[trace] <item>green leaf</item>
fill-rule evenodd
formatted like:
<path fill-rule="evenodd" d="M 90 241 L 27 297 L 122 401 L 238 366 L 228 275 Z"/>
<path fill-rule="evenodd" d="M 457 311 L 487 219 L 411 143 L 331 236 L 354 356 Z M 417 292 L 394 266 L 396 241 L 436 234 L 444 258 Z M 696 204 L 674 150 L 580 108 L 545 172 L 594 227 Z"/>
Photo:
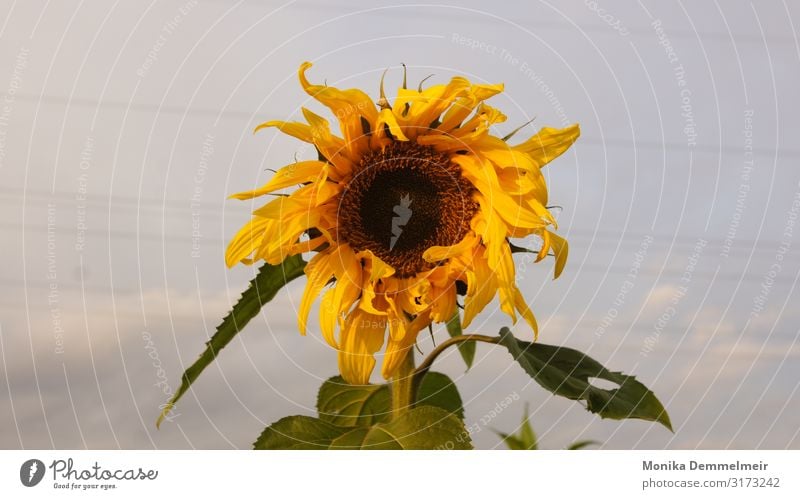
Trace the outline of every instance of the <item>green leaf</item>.
<path fill-rule="evenodd" d="M 592 445 L 600 445 L 600 443 L 596 441 L 592 440 L 581 440 L 583 441 L 578 441 L 571 444 L 566 450 L 580 450 Z"/>
<path fill-rule="evenodd" d="M 320 388 L 317 401 L 317 409 L 321 420 L 343 427 L 369 426 L 389 421 L 391 417 L 391 396 L 389 386 L 385 384 L 377 385 L 349 385 L 340 375 L 327 380 Z M 464 416 L 462 400 L 455 384 L 446 375 L 436 372 L 427 372 L 423 377 L 417 390 L 416 406 L 432 406 L 441 408 L 453 414 L 461 420 Z"/>
<path fill-rule="evenodd" d="M 476 352 L 476 342 L 472 341 L 466 341 L 458 344 L 457 347 L 469 371 L 473 363 Z M 458 310 L 457 309 L 454 315 L 446 324 L 446 327 L 450 337 L 460 336 L 463 334 Z"/>
<path fill-rule="evenodd" d="M 426 406 L 420 406 L 410 410 L 398 418 L 388 423 L 383 423 L 373 426 L 366 435 L 362 445 L 363 449 L 388 450 L 412 449 L 421 450 L 459 450 L 472 448 L 470 436 L 462 421 L 447 411 L 438 407 Z"/>
<path fill-rule="evenodd" d="M 210 341 L 206 342 L 206 348 L 197 360 L 184 372 L 180 387 L 164 408 L 156 423 L 157 428 L 167 416 L 177 402 L 206 367 L 215 359 L 218 354 L 261 309 L 263 305 L 271 300 L 284 285 L 302 275 L 306 263 L 298 254 L 287 258 L 281 265 L 274 266 L 269 264 L 264 264 L 229 314 L 220 323 Z"/>
<path fill-rule="evenodd" d="M 538 449 L 538 440 L 530 422 L 530 418 L 527 405 L 526 404 L 524 417 L 520 427 L 519 437 L 527 449 L 534 450 Z"/>
<path fill-rule="evenodd" d="M 418 449 L 423 450 L 446 449 L 472 449 L 470 437 L 463 423 L 445 410 L 437 407 L 423 406 L 410 410 L 401 416 L 389 422 L 376 424 L 368 427 L 347 427 L 335 425 L 323 420 L 306 416 L 292 416 L 283 418 L 265 429 L 254 444 L 254 449 L 261 450 L 365 449 L 383 450 Z"/>
<path fill-rule="evenodd" d="M 418 396 L 415 407 L 395 419 L 391 419 L 389 385 L 349 385 L 339 375 L 324 382 L 319 391 L 317 405 L 320 417 L 294 416 L 284 418 L 266 428 L 254 445 L 255 449 L 465 449 L 472 448 L 469 434 L 464 426 L 462 401 L 455 385 L 446 375 L 428 371 L 421 380 L 417 392 Z"/>
<path fill-rule="evenodd" d="M 330 448 L 333 441 L 350 431 L 350 428 L 337 426 L 313 417 L 305 416 L 291 416 L 283 418 L 266 428 L 254 444 L 254 450 L 282 449 L 287 450 L 317 450 Z"/>
<path fill-rule="evenodd" d="M 527 403 L 521 425 L 517 434 L 508 434 L 496 431 L 495 432 L 503 441 L 510 450 L 539 450 L 537 438 L 530 422 L 530 418 Z M 583 440 L 572 443 L 566 450 L 579 450 L 587 447 L 591 445 L 599 445 L 599 442 L 592 440 Z"/>
<path fill-rule="evenodd" d="M 507 434 L 500 432 L 496 432 L 497 434 L 507 446 L 509 450 L 535 450 L 528 447 L 518 436 L 511 434 Z"/>
<path fill-rule="evenodd" d="M 438 407 L 447 411 L 463 421 L 464 418 L 464 412 L 462 400 L 456 386 L 449 377 L 441 373 L 428 371 L 423 377 L 417 390 L 416 406 L 431 406 Z"/>
<path fill-rule="evenodd" d="M 318 392 L 317 409 L 321 420 L 337 425 L 346 427 L 359 426 L 368 426 L 390 420 L 391 396 L 387 385 L 349 385 L 340 375 L 326 380 Z"/>
<path fill-rule="evenodd" d="M 617 419 L 636 418 L 660 423 L 672 431 L 670 419 L 662 404 L 650 390 L 631 376 L 618 372 L 609 371 L 595 360 L 580 352 L 569 348 L 520 341 L 513 336 L 508 328 L 502 328 L 499 343 L 507 348 L 512 355 L 527 373 L 544 388 L 557 395 L 574 400 L 584 400 L 588 410 L 604 418 Z M 589 378 L 599 378 L 615 383 L 619 387 L 609 390 L 596 387 L 589 382 Z"/>
<path fill-rule="evenodd" d="M 517 434 L 507 434 L 500 432 L 496 432 L 511 450 L 538 450 L 538 440 L 530 422 L 530 418 L 527 404 L 526 404 L 521 425 Z"/>
<path fill-rule="evenodd" d="M 329 450 L 357 450 L 362 448 L 365 439 L 370 431 L 370 427 L 362 427 L 352 428 L 348 427 L 343 435 L 333 440 L 330 445 Z"/>

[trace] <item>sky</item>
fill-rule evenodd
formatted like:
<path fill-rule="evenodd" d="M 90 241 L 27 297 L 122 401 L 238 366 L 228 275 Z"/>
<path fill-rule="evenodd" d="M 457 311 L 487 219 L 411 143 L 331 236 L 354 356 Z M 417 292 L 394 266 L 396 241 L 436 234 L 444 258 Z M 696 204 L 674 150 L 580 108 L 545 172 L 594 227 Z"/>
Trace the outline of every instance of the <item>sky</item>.
<path fill-rule="evenodd" d="M 797 283 L 800 272 L 800 147 L 798 7 L 785 1 L 655 1 L 365 2 L 190 0 L 166 1 L 0 1 L 0 402 L 0 448 L 183 449 L 248 448 L 265 426 L 288 414 L 313 415 L 317 386 L 337 371 L 335 355 L 314 326 L 305 338 L 297 333 L 296 311 L 304 284 L 299 279 L 280 292 L 202 375 L 159 431 L 154 425 L 160 409 L 253 274 L 253 267 L 225 268 L 225 245 L 257 205 L 225 198 L 268 181 L 274 169 L 314 154 L 304 144 L 270 130 L 252 135 L 254 126 L 269 119 L 299 119 L 302 105 L 325 114 L 299 87 L 296 68 L 308 59 L 311 81 L 364 89 L 377 100 L 379 79 L 386 68 L 387 93 L 400 86 L 405 63 L 410 84 L 444 82 L 459 74 L 478 82 L 505 84 L 505 92 L 490 101 L 509 117 L 494 129 L 501 136 L 535 117 L 523 133 L 580 122 L 582 136 L 568 152 L 545 168 L 560 233 L 570 241 L 570 258 L 560 279 L 552 281 L 553 261 L 517 256 L 518 283 L 540 323 L 540 341 L 583 350 L 612 370 L 633 374 L 655 392 L 670 413 L 675 433 L 648 422 L 602 420 L 576 403 L 554 397 L 534 383 L 504 350 L 480 344 L 474 367 L 467 372 L 455 349 L 440 357 L 435 368 L 457 381 L 477 448 L 503 448 L 495 431 L 514 431 L 527 407 L 543 448 L 557 449 L 587 438 L 603 449 L 800 449 L 800 314 Z M 469 329 L 491 334 L 510 323 L 494 301 Z M 521 323 L 512 329 L 520 339 L 530 339 L 533 333 Z M 430 352 L 431 339 L 422 338 L 419 349 Z"/>

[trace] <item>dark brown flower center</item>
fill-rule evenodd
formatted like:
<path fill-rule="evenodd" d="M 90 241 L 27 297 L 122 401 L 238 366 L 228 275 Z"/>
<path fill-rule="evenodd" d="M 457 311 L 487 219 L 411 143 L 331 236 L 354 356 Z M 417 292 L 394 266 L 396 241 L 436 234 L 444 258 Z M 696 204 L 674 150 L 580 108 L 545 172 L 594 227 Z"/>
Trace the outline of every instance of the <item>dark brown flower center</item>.
<path fill-rule="evenodd" d="M 394 142 L 381 151 L 372 151 L 364 155 L 352 179 L 343 192 L 339 209 L 338 238 L 348 243 L 357 251 L 368 249 L 395 269 L 398 277 L 408 277 L 431 267 L 421 256 L 430 246 L 450 246 L 461 241 L 469 229 L 471 220 L 479 208 L 473 198 L 475 187 L 461 175 L 460 167 L 452 162 L 447 154 L 440 153 L 429 147 L 410 142 Z"/>

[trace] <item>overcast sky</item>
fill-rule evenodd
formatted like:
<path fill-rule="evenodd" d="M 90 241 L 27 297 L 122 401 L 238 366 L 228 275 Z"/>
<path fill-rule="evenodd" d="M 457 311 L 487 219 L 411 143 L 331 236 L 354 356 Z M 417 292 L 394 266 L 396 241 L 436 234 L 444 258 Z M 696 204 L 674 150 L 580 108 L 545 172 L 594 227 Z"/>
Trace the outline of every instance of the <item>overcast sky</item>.
<path fill-rule="evenodd" d="M 502 447 L 492 430 L 514 431 L 528 403 L 543 447 L 560 449 L 577 439 L 596 439 L 605 448 L 800 448 L 800 314 L 797 285 L 800 268 L 800 157 L 798 7 L 785 1 L 586 1 L 442 2 L 428 6 L 406 1 L 292 2 L 288 3 L 226 0 L 112 1 L 0 0 L 0 312 L 0 448 L 247 448 L 265 425 L 287 414 L 313 414 L 317 385 L 336 372 L 336 357 L 314 327 L 306 338 L 297 333 L 295 312 L 303 284 L 299 280 L 278 295 L 202 376 L 178 406 L 174 420 L 154 429 L 159 408 L 252 275 L 252 267 L 225 268 L 224 247 L 254 206 L 225 196 L 263 183 L 275 168 L 314 152 L 271 130 L 252 136 L 253 127 L 264 120 L 298 118 L 300 106 L 325 111 L 300 90 L 295 73 L 301 61 L 312 60 L 311 81 L 364 89 L 377 99 L 379 77 L 388 66 L 387 89 L 399 87 L 405 62 L 412 85 L 432 73 L 431 84 L 460 74 L 479 82 L 504 82 L 506 92 L 492 100 L 510 119 L 496 129 L 500 136 L 535 117 L 526 131 L 578 122 L 584 134 L 570 151 L 546 168 L 551 203 L 556 205 L 561 233 L 570 240 L 570 259 L 560 280 L 552 282 L 552 258 L 534 266 L 529 258 L 518 258 L 520 285 L 541 325 L 540 341 L 582 349 L 611 369 L 635 374 L 661 398 L 672 417 L 675 433 L 642 421 L 601 421 L 577 404 L 552 397 L 532 382 L 504 350 L 479 345 L 476 364 L 467 374 L 455 349 L 435 366 L 458 381 L 477 447 Z M 510 323 L 493 302 L 471 328 L 489 334 Z M 517 401 L 494 416 L 493 408 L 509 395 Z M 525 339 L 532 333 L 521 323 L 516 334 Z"/>

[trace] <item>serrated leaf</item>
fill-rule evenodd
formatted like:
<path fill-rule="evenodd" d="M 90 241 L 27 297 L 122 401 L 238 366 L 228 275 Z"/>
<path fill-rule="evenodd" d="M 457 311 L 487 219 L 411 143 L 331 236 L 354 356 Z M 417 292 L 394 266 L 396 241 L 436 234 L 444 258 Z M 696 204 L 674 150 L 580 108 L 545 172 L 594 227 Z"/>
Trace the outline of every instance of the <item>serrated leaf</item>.
<path fill-rule="evenodd" d="M 387 385 L 349 385 L 340 375 L 326 380 L 318 391 L 317 408 L 320 419 L 336 425 L 348 427 L 357 426 L 370 426 L 377 423 L 387 421 L 391 415 L 391 396 Z"/>
<path fill-rule="evenodd" d="M 287 258 L 281 265 L 264 264 L 260 269 L 231 311 L 221 322 L 212 338 L 206 344 L 206 348 L 200 356 L 183 374 L 181 385 L 169 402 L 164 408 L 156 423 L 158 428 L 178 401 L 202 372 L 216 357 L 219 353 L 260 310 L 264 304 L 270 301 L 284 285 L 302 275 L 306 263 L 298 254 Z"/>
<path fill-rule="evenodd" d="M 423 377 L 417 390 L 416 406 L 422 406 L 424 405 L 438 407 L 451 413 L 463 421 L 464 415 L 463 402 L 458 391 L 456 386 L 450 378 L 442 373 L 429 371 Z"/>
<path fill-rule="evenodd" d="M 420 406 L 410 410 L 400 417 L 387 423 L 383 423 L 373 426 L 364 438 L 362 448 L 378 450 L 453 450 L 472 449 L 471 439 L 462 421 L 444 409 L 430 406 Z"/>
<path fill-rule="evenodd" d="M 574 400 L 582 400 L 586 402 L 586 408 L 604 418 L 617 419 L 636 418 L 660 423 L 672 431 L 670 419 L 662 404 L 650 390 L 632 376 L 608 370 L 595 360 L 576 350 L 539 343 L 531 343 L 518 340 L 513 336 L 508 328 L 502 328 L 499 343 L 507 348 L 512 355 L 527 373 L 544 388 L 553 393 Z M 589 378 L 600 378 L 619 385 L 613 389 L 602 389 L 589 383 Z"/>
<path fill-rule="evenodd" d="M 334 425 L 313 417 L 305 416 L 289 416 L 283 418 L 266 428 L 253 445 L 255 450 L 281 449 L 286 450 L 317 450 L 330 448 L 333 441 L 350 431 L 352 429 Z"/>
<path fill-rule="evenodd" d="M 467 367 L 468 371 L 473 364 L 476 352 L 476 342 L 472 341 L 465 341 L 458 344 L 457 347 Z M 461 336 L 463 333 L 461 325 L 460 315 L 457 309 L 455 313 L 451 319 L 447 321 L 446 326 L 448 333 L 450 337 Z"/>
<path fill-rule="evenodd" d="M 336 450 L 351 449 L 389 450 L 415 449 L 422 450 L 447 449 L 472 449 L 471 439 L 462 422 L 444 409 L 428 406 L 423 406 L 410 410 L 401 416 L 389 422 L 376 424 L 368 427 L 347 427 L 335 425 L 323 420 L 306 416 L 292 416 L 283 418 L 265 429 L 254 444 L 255 450 L 309 450 L 332 449 Z"/>

